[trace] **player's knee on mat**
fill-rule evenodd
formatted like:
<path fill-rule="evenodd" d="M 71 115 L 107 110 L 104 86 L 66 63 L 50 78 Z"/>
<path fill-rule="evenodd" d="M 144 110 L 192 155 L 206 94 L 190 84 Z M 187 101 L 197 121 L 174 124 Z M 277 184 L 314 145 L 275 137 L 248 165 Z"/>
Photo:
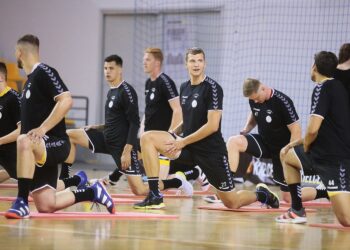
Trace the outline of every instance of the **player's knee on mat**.
<path fill-rule="evenodd" d="M 350 213 L 346 211 L 342 211 L 344 212 L 336 212 L 336 216 L 338 220 L 341 225 L 346 227 L 350 227 Z"/>
<path fill-rule="evenodd" d="M 223 203 L 227 208 L 232 209 L 236 209 L 240 208 L 240 206 L 239 202 L 235 201 L 222 200 Z"/>
<path fill-rule="evenodd" d="M 40 205 L 36 205 L 36 207 L 39 213 L 52 213 L 56 211 L 55 208 L 55 206 L 48 204 L 38 204 Z"/>
<path fill-rule="evenodd" d="M 130 185 L 131 190 L 133 194 L 139 196 L 146 195 L 148 194 L 148 190 L 144 187 L 134 186 L 135 185 Z"/>

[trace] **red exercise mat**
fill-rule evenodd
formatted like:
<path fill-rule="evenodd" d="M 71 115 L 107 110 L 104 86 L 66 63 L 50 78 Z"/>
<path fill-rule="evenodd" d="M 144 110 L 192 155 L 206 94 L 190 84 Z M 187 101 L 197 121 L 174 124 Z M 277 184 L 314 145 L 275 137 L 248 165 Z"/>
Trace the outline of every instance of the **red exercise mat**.
<path fill-rule="evenodd" d="M 336 229 L 346 231 L 350 231 L 350 227 L 345 227 L 339 224 L 324 224 L 318 223 L 316 224 L 308 224 L 308 226 L 312 227 L 316 227 L 324 229 Z"/>
<path fill-rule="evenodd" d="M 303 202 L 303 206 L 305 207 L 309 207 L 324 208 L 328 208 L 332 206 L 331 202 L 323 201 L 306 201 L 308 202 Z M 289 207 L 292 205 L 289 203 L 287 203 L 283 201 L 281 201 L 280 204 L 280 206 L 285 207 Z"/>
<path fill-rule="evenodd" d="M 3 188 L 17 188 L 18 186 L 18 184 L 16 183 L 0 183 L 0 189 Z"/>
<path fill-rule="evenodd" d="M 274 208 L 268 208 L 259 206 L 254 203 L 254 204 L 246 206 L 236 209 L 231 209 L 226 207 L 222 204 L 217 204 L 201 206 L 197 207 L 198 209 L 211 210 L 229 211 L 238 212 L 282 212 L 286 212 L 287 210 L 287 208 L 285 207 L 281 207 L 276 209 Z M 316 212 L 316 210 L 314 209 L 306 209 L 307 212 Z"/>
<path fill-rule="evenodd" d="M 117 212 L 114 214 L 110 214 L 106 212 L 65 212 L 45 213 L 31 212 L 30 214 L 30 218 L 34 218 L 43 219 L 47 218 L 50 219 L 63 219 L 68 218 L 72 219 L 81 218 L 81 219 L 88 218 L 96 218 L 117 219 L 178 219 L 178 215 L 169 215 L 150 213 L 128 212 Z M 4 212 L 0 212 L 0 215 L 4 215 L 6 213 Z"/>

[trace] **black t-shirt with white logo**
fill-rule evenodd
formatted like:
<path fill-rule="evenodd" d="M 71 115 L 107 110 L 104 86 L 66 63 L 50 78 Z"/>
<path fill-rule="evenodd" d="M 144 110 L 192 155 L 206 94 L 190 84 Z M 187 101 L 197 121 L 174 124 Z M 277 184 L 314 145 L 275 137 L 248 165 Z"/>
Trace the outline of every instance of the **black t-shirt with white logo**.
<path fill-rule="evenodd" d="M 311 110 L 310 114 L 322 117 L 323 120 L 315 141 L 311 144 L 310 151 L 311 155 L 316 159 L 326 161 L 330 161 L 344 159 L 350 159 L 350 117 L 349 96 L 345 89 L 344 85 L 339 80 L 332 79 L 316 85 L 312 93 L 311 106 Z"/>
<path fill-rule="evenodd" d="M 39 127 L 48 117 L 56 104 L 55 98 L 68 90 L 66 86 L 55 69 L 47 65 L 41 63 L 35 68 L 33 72 L 29 74 L 22 93 L 21 102 L 21 134 L 24 134 L 35 128 Z M 67 137 L 66 132 L 65 119 L 63 118 L 57 125 L 47 132 L 47 136 Z"/>
<path fill-rule="evenodd" d="M 178 92 L 176 86 L 174 82 L 170 77 L 163 73 L 162 72 L 154 82 L 149 79 L 146 81 L 145 92 L 146 97 L 145 98 L 146 105 L 145 110 L 145 120 L 144 124 L 145 126 L 144 131 L 152 130 L 157 130 L 166 131 L 170 128 L 173 112 L 169 103 L 170 100 L 178 97 Z"/>
<path fill-rule="evenodd" d="M 8 88 L 2 93 L 0 93 L 0 137 L 4 136 L 10 133 L 16 129 L 18 125 L 16 124 L 20 122 L 20 102 L 18 93 L 14 90 L 10 88 Z"/>
<path fill-rule="evenodd" d="M 278 150 L 280 149 L 289 143 L 291 134 L 287 126 L 299 120 L 299 118 L 292 101 L 288 96 L 281 92 L 277 90 L 273 90 L 273 93 L 270 99 L 262 103 L 256 103 L 252 100 L 249 100 L 249 104 L 253 115 L 257 123 L 258 128 L 258 132 L 262 137 L 265 143 L 273 148 L 273 149 Z"/>
<path fill-rule="evenodd" d="M 191 85 L 190 81 L 183 83 L 180 88 L 180 99 L 183 115 L 183 129 L 184 137 L 189 135 L 195 132 L 205 124 L 207 123 L 208 111 L 214 110 L 222 110 L 223 106 L 223 91 L 220 85 L 212 79 L 208 77 L 205 77 L 204 81 L 197 85 Z M 225 144 L 221 132 L 221 120 L 220 123 L 220 127 L 216 132 L 201 140 L 187 146 L 192 149 L 208 152 L 218 152 L 223 153 L 227 152 Z"/>
<path fill-rule="evenodd" d="M 135 89 L 131 85 L 124 81 L 117 87 L 110 89 L 107 95 L 107 98 L 105 106 L 105 124 L 104 135 L 107 143 L 114 146 L 118 147 L 122 149 L 126 144 L 137 145 L 137 134 L 139 129 L 140 123 L 138 105 L 138 100 L 137 95 Z"/>

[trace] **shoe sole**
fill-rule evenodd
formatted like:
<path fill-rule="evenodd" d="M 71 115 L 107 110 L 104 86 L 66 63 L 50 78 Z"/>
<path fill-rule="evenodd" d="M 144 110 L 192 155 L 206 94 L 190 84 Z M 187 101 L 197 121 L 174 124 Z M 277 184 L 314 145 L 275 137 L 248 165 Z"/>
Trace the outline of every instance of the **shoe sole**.
<path fill-rule="evenodd" d="M 303 224 L 307 223 L 307 219 L 306 218 L 304 219 L 305 218 L 299 219 L 300 218 L 296 219 L 280 219 L 276 218 L 275 221 L 279 223 L 298 224 Z"/>
<path fill-rule="evenodd" d="M 257 185 L 256 188 L 257 189 L 260 187 L 262 187 L 266 189 L 276 197 L 278 201 L 278 207 L 276 208 L 279 208 L 280 202 L 278 195 L 270 190 L 266 184 L 262 183 L 261 183 Z"/>
<path fill-rule="evenodd" d="M 140 206 L 138 206 L 134 205 L 133 208 L 136 209 L 161 209 L 165 207 L 165 204 L 163 203 L 161 203 L 157 205 Z"/>
<path fill-rule="evenodd" d="M 209 203 L 222 203 L 222 201 L 220 200 L 215 200 L 207 199 L 203 198 L 203 200 Z"/>
<path fill-rule="evenodd" d="M 30 215 L 22 216 L 20 216 L 15 213 L 7 212 L 4 216 L 8 219 L 26 219 L 30 218 Z"/>

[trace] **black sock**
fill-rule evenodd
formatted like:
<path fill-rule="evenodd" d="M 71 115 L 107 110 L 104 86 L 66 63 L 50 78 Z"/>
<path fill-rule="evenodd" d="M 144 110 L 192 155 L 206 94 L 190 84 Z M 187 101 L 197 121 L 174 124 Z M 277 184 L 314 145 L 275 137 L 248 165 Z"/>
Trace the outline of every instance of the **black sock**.
<path fill-rule="evenodd" d="M 119 169 L 115 169 L 109 176 L 109 179 L 113 182 L 118 182 L 120 178 L 123 174 L 119 172 Z"/>
<path fill-rule="evenodd" d="M 181 180 L 177 178 L 175 178 L 171 179 L 163 180 L 164 190 L 166 189 L 173 188 L 179 188 L 182 184 Z"/>
<path fill-rule="evenodd" d="M 235 176 L 236 172 L 230 170 L 230 172 L 233 178 Z"/>
<path fill-rule="evenodd" d="M 94 193 L 93 189 L 89 188 L 88 188 L 84 190 L 80 189 L 80 190 L 73 191 L 73 193 L 75 197 L 75 203 L 78 203 L 84 201 L 93 201 L 94 197 Z"/>
<path fill-rule="evenodd" d="M 325 198 L 329 199 L 328 193 L 326 189 L 325 190 L 317 189 L 316 190 L 316 195 L 315 199 L 324 198 Z"/>
<path fill-rule="evenodd" d="M 78 186 L 79 182 L 80 184 L 81 178 L 79 176 L 75 175 L 74 176 L 62 180 L 65 185 L 65 189 L 66 188 L 73 186 Z"/>
<path fill-rule="evenodd" d="M 197 168 L 193 168 L 193 169 L 183 172 L 185 175 L 187 180 L 196 180 L 199 176 L 199 170 Z"/>
<path fill-rule="evenodd" d="M 59 179 L 62 180 L 66 178 L 69 178 L 70 176 L 71 168 L 72 164 L 70 163 L 62 163 L 61 166 L 61 170 L 60 174 Z"/>
<path fill-rule="evenodd" d="M 28 202 L 28 198 L 32 182 L 32 179 L 24 178 L 18 178 L 18 197 L 21 197 L 27 204 Z"/>
<path fill-rule="evenodd" d="M 159 177 L 148 177 L 148 182 L 150 191 L 154 193 L 156 196 L 160 196 L 159 183 Z"/>
<path fill-rule="evenodd" d="M 302 209 L 302 200 L 301 189 L 301 185 L 300 183 L 297 183 L 293 184 L 289 184 L 288 187 L 291 195 L 292 201 L 292 208 L 298 211 Z"/>

